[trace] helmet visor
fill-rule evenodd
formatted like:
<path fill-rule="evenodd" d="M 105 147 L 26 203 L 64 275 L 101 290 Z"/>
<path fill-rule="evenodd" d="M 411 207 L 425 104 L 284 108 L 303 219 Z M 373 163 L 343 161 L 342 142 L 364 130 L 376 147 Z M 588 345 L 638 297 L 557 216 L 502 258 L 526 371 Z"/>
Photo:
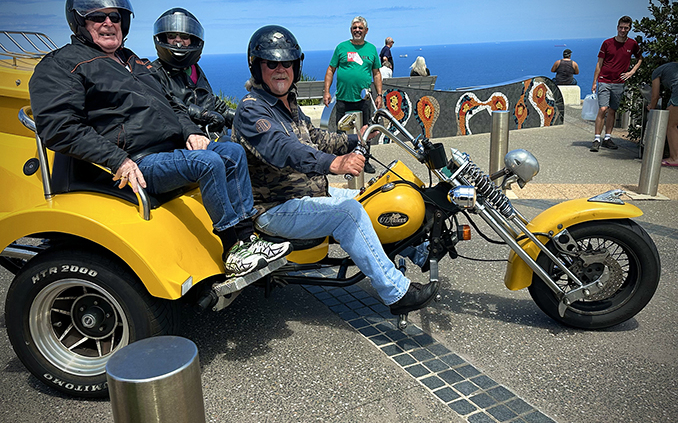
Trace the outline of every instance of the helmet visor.
<path fill-rule="evenodd" d="M 93 11 L 102 9 L 111 8 L 126 10 L 132 14 L 134 13 L 132 6 L 129 0 L 73 0 L 72 9 L 76 11 L 79 15 L 84 16 Z"/>
<path fill-rule="evenodd" d="M 196 20 L 182 13 L 175 13 L 175 14 L 163 16 L 156 21 L 154 25 L 154 36 L 168 32 L 175 32 L 192 35 L 200 39 L 201 41 L 204 40 L 204 33 L 202 25 Z"/>

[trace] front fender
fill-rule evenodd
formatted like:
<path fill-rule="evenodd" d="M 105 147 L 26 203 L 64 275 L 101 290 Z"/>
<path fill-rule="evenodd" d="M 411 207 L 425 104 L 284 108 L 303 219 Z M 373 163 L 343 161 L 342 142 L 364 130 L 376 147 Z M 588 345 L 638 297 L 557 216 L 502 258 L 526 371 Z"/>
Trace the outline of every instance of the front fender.
<path fill-rule="evenodd" d="M 586 198 L 566 201 L 549 208 L 538 215 L 527 225 L 527 229 L 534 233 L 557 233 L 576 224 L 589 221 L 615 219 L 628 219 L 640 216 L 644 213 L 636 206 L 629 204 L 619 204 L 596 202 L 592 202 Z M 504 281 L 507 288 L 511 290 L 523 289 L 531 284 L 533 271 L 512 249 L 509 255 Z M 524 239 L 518 243 L 535 261 L 541 250 L 529 239 Z M 549 241 L 547 237 L 542 235 L 538 238 L 545 243 Z"/>
<path fill-rule="evenodd" d="M 170 201 L 151 211 L 151 220 L 146 221 L 141 218 L 135 205 L 119 199 L 97 193 L 81 192 L 56 195 L 51 201 L 13 213 L 0 215 L 0 249 L 17 239 L 37 233 L 64 233 L 89 240 L 107 249 L 120 258 L 136 273 L 151 295 L 161 298 L 176 299 L 182 297 L 182 284 L 192 278 L 190 286 L 208 277 L 225 272 L 221 259 L 222 247 L 220 241 L 212 232 L 212 224 L 201 202 L 198 189 Z"/>

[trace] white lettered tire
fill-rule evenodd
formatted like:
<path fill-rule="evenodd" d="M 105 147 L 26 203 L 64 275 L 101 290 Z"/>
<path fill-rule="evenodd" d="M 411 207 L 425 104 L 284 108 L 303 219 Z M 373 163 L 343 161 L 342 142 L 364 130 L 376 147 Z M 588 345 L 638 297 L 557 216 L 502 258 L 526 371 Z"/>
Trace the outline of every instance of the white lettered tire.
<path fill-rule="evenodd" d="M 8 291 L 5 310 L 8 336 L 17 356 L 34 376 L 49 386 L 71 395 L 82 397 L 108 397 L 105 367 L 111 355 L 130 343 L 146 337 L 172 333 L 176 324 L 175 305 L 170 301 L 152 297 L 133 273 L 117 259 L 109 257 L 103 252 L 73 248 L 55 248 L 43 252 L 29 261 L 17 274 Z"/>

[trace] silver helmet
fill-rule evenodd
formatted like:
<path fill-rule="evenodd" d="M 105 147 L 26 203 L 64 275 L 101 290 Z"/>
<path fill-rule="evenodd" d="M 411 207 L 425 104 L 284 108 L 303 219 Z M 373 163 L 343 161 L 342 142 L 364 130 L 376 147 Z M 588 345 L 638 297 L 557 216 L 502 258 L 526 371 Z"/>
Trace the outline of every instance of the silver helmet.
<path fill-rule="evenodd" d="M 202 53 L 204 42 L 204 30 L 202 26 L 195 16 L 185 9 L 181 8 L 172 8 L 163 13 L 155 22 L 153 30 L 153 36 L 158 58 L 172 68 L 181 69 L 187 68 L 197 63 Z M 174 32 L 188 35 L 191 40 L 190 45 L 181 45 L 181 43 L 174 45 L 168 43 L 166 33 Z"/>

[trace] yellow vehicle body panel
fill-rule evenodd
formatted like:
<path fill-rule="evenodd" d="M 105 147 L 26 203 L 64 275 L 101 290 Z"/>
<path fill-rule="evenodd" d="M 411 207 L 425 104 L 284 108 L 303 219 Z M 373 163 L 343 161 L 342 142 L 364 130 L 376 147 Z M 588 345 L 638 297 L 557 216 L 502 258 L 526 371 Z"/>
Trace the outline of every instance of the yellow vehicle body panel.
<path fill-rule="evenodd" d="M 636 206 L 629 204 L 618 204 L 595 202 L 591 202 L 584 198 L 563 202 L 544 211 L 534 218 L 526 227 L 533 233 L 547 233 L 551 232 L 555 234 L 565 229 L 582 222 L 613 219 L 627 219 L 640 216 L 644 213 Z M 507 288 L 511 290 L 523 289 L 532 283 L 533 270 L 512 250 L 509 255 L 504 281 Z M 529 238 L 518 242 L 529 256 L 536 260 L 540 250 Z M 539 236 L 540 241 L 547 242 L 547 237 Z"/>
<path fill-rule="evenodd" d="M 201 202 L 199 189 L 170 201 L 151 212 L 151 221 L 141 219 L 136 206 L 123 200 L 101 194 L 81 192 L 56 195 L 51 201 L 43 200 L 43 204 L 17 212 L 0 214 L 0 222 L 4 230 L 0 236 L 0 244 L 3 248 L 16 239 L 36 233 L 47 232 L 65 233 L 89 240 L 107 249 L 127 263 L 142 281 L 151 295 L 168 299 L 179 299 L 182 294 L 182 284 L 190 278 L 194 284 L 210 276 L 224 273 L 223 263 L 221 259 L 222 247 L 218 238 L 211 232 L 212 224 Z"/>
<path fill-rule="evenodd" d="M 313 247 L 298 251 L 294 251 L 287 255 L 286 258 L 289 262 L 300 264 L 304 264 L 315 263 L 323 259 L 327 256 L 329 248 L 329 237 L 325 237 L 325 240 L 320 244 Z"/>
<path fill-rule="evenodd" d="M 32 132 L 23 126 L 17 117 L 18 112 L 21 108 L 30 104 L 30 98 L 28 88 L 28 84 L 34 68 L 40 59 L 22 58 L 0 59 L 0 125 L 1 131 L 16 135 L 32 136 Z"/>
<path fill-rule="evenodd" d="M 370 217 L 374 229 L 382 244 L 393 243 L 404 239 L 412 235 L 420 228 L 425 216 L 425 205 L 420 193 L 410 186 L 403 184 L 398 184 L 389 191 L 375 194 L 363 201 L 362 204 Z M 356 197 L 359 201 L 363 198 L 368 197 L 373 192 L 379 190 L 388 183 L 401 180 L 396 174 L 420 187 L 425 184 L 401 161 L 397 161 L 392 167 L 393 172 L 387 172 L 373 184 L 368 187 L 362 194 Z M 388 226 L 379 222 L 379 217 L 385 213 L 400 213 L 408 216 L 408 221 L 397 226 Z"/>

